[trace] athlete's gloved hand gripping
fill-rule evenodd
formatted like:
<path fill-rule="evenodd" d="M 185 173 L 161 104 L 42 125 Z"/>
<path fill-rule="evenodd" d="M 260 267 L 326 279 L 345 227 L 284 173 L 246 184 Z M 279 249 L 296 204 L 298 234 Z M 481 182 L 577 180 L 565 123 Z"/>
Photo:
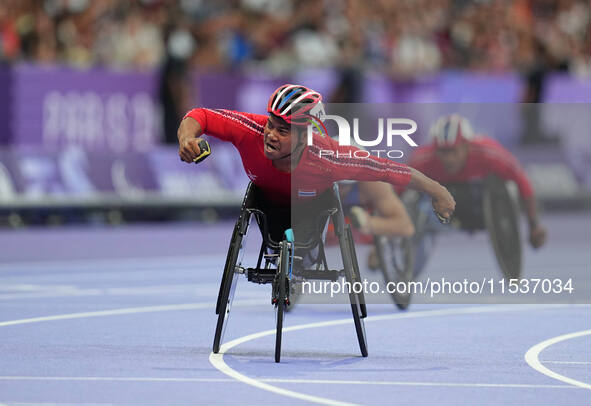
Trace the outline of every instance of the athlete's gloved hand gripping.
<path fill-rule="evenodd" d="M 411 168 L 411 179 L 408 187 L 425 193 L 431 196 L 433 208 L 437 216 L 442 223 L 448 223 L 455 209 L 456 202 L 453 197 L 446 188 L 437 182 L 426 176 L 419 171 Z"/>
<path fill-rule="evenodd" d="M 203 139 L 197 137 L 202 135 L 203 132 L 200 124 L 196 120 L 190 119 L 184 119 L 181 123 L 178 130 L 177 135 L 179 142 L 179 156 L 181 160 L 188 163 L 192 163 L 200 156 L 202 152 L 199 146 L 199 142 Z"/>

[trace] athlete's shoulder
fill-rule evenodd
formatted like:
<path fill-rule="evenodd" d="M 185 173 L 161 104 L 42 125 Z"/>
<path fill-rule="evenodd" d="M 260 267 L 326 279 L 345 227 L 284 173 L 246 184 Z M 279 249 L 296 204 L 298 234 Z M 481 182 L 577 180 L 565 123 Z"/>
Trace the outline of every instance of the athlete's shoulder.
<path fill-rule="evenodd" d="M 432 143 L 428 143 L 430 144 L 423 145 L 413 148 L 412 153 L 414 155 L 420 156 L 434 154 L 436 149 L 435 147 Z"/>
<path fill-rule="evenodd" d="M 262 133 L 268 117 L 264 115 L 225 109 L 206 109 L 209 111 L 220 116 L 230 120 L 253 131 L 258 133 Z"/>
<path fill-rule="evenodd" d="M 485 136 L 479 136 L 470 141 L 470 154 L 474 156 L 476 160 L 482 163 L 486 162 L 493 163 L 503 163 L 513 165 L 515 164 L 515 157 L 495 139 Z"/>
<path fill-rule="evenodd" d="M 312 139 L 312 145 L 314 145 L 320 148 L 325 149 L 329 149 L 336 150 L 339 146 L 339 145 L 338 141 L 330 137 L 323 135 L 320 134 L 316 132 L 313 132 Z"/>
<path fill-rule="evenodd" d="M 485 135 L 479 134 L 469 141 L 471 146 L 476 150 L 480 151 L 484 151 L 488 149 L 492 149 L 496 150 L 500 149 L 504 149 L 500 143 L 495 139 Z"/>
<path fill-rule="evenodd" d="M 432 161 L 435 157 L 436 149 L 433 144 L 426 144 L 428 145 L 423 145 L 413 149 L 410 155 L 409 162 L 410 165 L 417 165 L 426 163 Z"/>
<path fill-rule="evenodd" d="M 315 162 L 318 164 L 321 162 L 324 162 L 320 165 L 323 166 L 329 161 L 332 163 L 333 159 L 329 159 L 329 156 L 333 156 L 339 150 L 339 146 L 338 142 L 326 136 L 323 136 L 317 133 L 313 133 L 312 139 L 312 143 L 308 143 L 307 136 L 306 139 L 306 153 L 310 162 Z"/>

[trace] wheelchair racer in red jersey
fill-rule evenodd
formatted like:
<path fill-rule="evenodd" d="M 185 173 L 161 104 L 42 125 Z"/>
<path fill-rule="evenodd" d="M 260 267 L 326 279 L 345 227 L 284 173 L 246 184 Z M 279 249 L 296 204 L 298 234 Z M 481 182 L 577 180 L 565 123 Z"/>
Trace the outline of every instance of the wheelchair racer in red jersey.
<path fill-rule="evenodd" d="M 538 248 L 545 244 L 547 236 L 546 229 L 539 223 L 533 188 L 527 176 L 513 155 L 492 138 L 475 135 L 471 126 L 467 119 L 456 114 L 440 117 L 430 129 L 430 144 L 416 148 L 409 161 L 409 165 L 448 187 L 458 202 L 455 218 L 468 218 L 462 228 L 470 229 L 472 220 L 469 213 L 474 206 L 472 198 L 474 189 L 468 186 L 472 183 L 480 181 L 491 174 L 507 181 L 513 181 L 517 186 L 526 212 L 529 228 L 529 242 L 533 248 Z"/>
<path fill-rule="evenodd" d="M 341 180 L 382 181 L 400 187 L 408 187 L 425 193 L 431 197 L 433 210 L 443 219 L 449 219 L 455 207 L 455 201 L 446 188 L 411 167 L 375 156 L 357 158 L 352 155 L 357 148 L 350 146 L 342 146 L 330 137 L 314 132 L 312 145 L 307 144 L 307 127 L 310 122 L 320 123 L 324 113 L 321 94 L 303 86 L 286 84 L 274 91 L 267 104 L 268 115 L 262 115 L 218 109 L 197 108 L 188 112 L 179 127 L 177 135 L 179 140 L 179 155 L 182 162 L 193 163 L 201 154 L 199 143 L 201 135 L 206 134 L 231 143 L 237 148 L 247 175 L 265 194 L 273 206 L 289 206 L 292 202 L 314 198 L 330 188 L 333 183 Z M 335 151 L 333 155 L 319 153 L 326 150 Z"/>

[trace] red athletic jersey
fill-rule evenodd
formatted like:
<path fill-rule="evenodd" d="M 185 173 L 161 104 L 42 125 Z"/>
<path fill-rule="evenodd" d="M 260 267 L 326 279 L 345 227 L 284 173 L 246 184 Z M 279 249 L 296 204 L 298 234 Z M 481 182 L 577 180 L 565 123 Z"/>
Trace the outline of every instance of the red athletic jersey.
<path fill-rule="evenodd" d="M 191 117 L 199 123 L 204 133 L 232 143 L 240 153 L 245 171 L 250 180 L 262 189 L 269 198 L 278 203 L 289 204 L 291 198 L 298 199 L 312 198 L 320 194 L 332 186 L 333 182 L 346 179 L 362 181 L 384 181 L 403 188 L 409 183 L 411 176 L 410 168 L 387 159 L 376 157 L 356 157 L 352 154 L 359 149 L 351 146 L 341 146 L 332 138 L 314 134 L 312 146 L 306 146 L 296 169 L 290 173 L 279 171 L 264 154 L 264 128 L 268 116 L 217 109 L 196 108 L 188 112 L 185 117 Z M 326 152 L 332 150 L 332 154 Z"/>
<path fill-rule="evenodd" d="M 496 140 L 486 137 L 478 137 L 469 141 L 469 149 L 467 161 L 462 170 L 455 174 L 448 174 L 436 155 L 436 149 L 434 145 L 422 146 L 415 151 L 410 158 L 409 165 L 442 184 L 461 182 L 483 178 L 489 174 L 494 174 L 504 179 L 515 181 L 522 197 L 532 197 L 533 189 L 525 173 L 513 155 L 499 144 Z"/>

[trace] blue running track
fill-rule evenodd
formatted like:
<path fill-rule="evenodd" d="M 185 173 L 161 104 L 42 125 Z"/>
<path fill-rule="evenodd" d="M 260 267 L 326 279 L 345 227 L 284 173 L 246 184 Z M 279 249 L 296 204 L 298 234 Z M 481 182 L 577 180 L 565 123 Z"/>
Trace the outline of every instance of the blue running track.
<path fill-rule="evenodd" d="M 368 304 L 369 317 L 366 321 L 370 357 L 360 358 L 349 305 L 300 304 L 285 319 L 282 363 L 274 364 L 274 313 L 270 303 L 270 288 L 240 281 L 223 348 L 226 354 L 210 354 L 215 324 L 214 305 L 232 224 L 223 223 L 211 226 L 195 225 L 128 226 L 116 228 L 50 228 L 0 232 L 0 405 L 64 404 L 87 405 L 297 405 L 311 404 L 346 405 L 591 405 L 591 307 L 584 304 L 489 304 L 484 300 L 470 304 L 412 304 L 408 312 L 397 311 L 392 304 Z M 548 215 L 545 222 L 550 231 L 550 242 L 541 252 L 524 249 L 525 276 L 562 273 L 591 281 L 590 216 L 586 215 Z M 440 238 L 423 277 L 435 278 L 442 272 L 472 272 L 476 280 L 483 276 L 500 277 L 485 236 L 453 233 Z M 367 247 L 358 250 L 363 269 Z M 362 269 L 364 276 L 379 277 Z"/>

